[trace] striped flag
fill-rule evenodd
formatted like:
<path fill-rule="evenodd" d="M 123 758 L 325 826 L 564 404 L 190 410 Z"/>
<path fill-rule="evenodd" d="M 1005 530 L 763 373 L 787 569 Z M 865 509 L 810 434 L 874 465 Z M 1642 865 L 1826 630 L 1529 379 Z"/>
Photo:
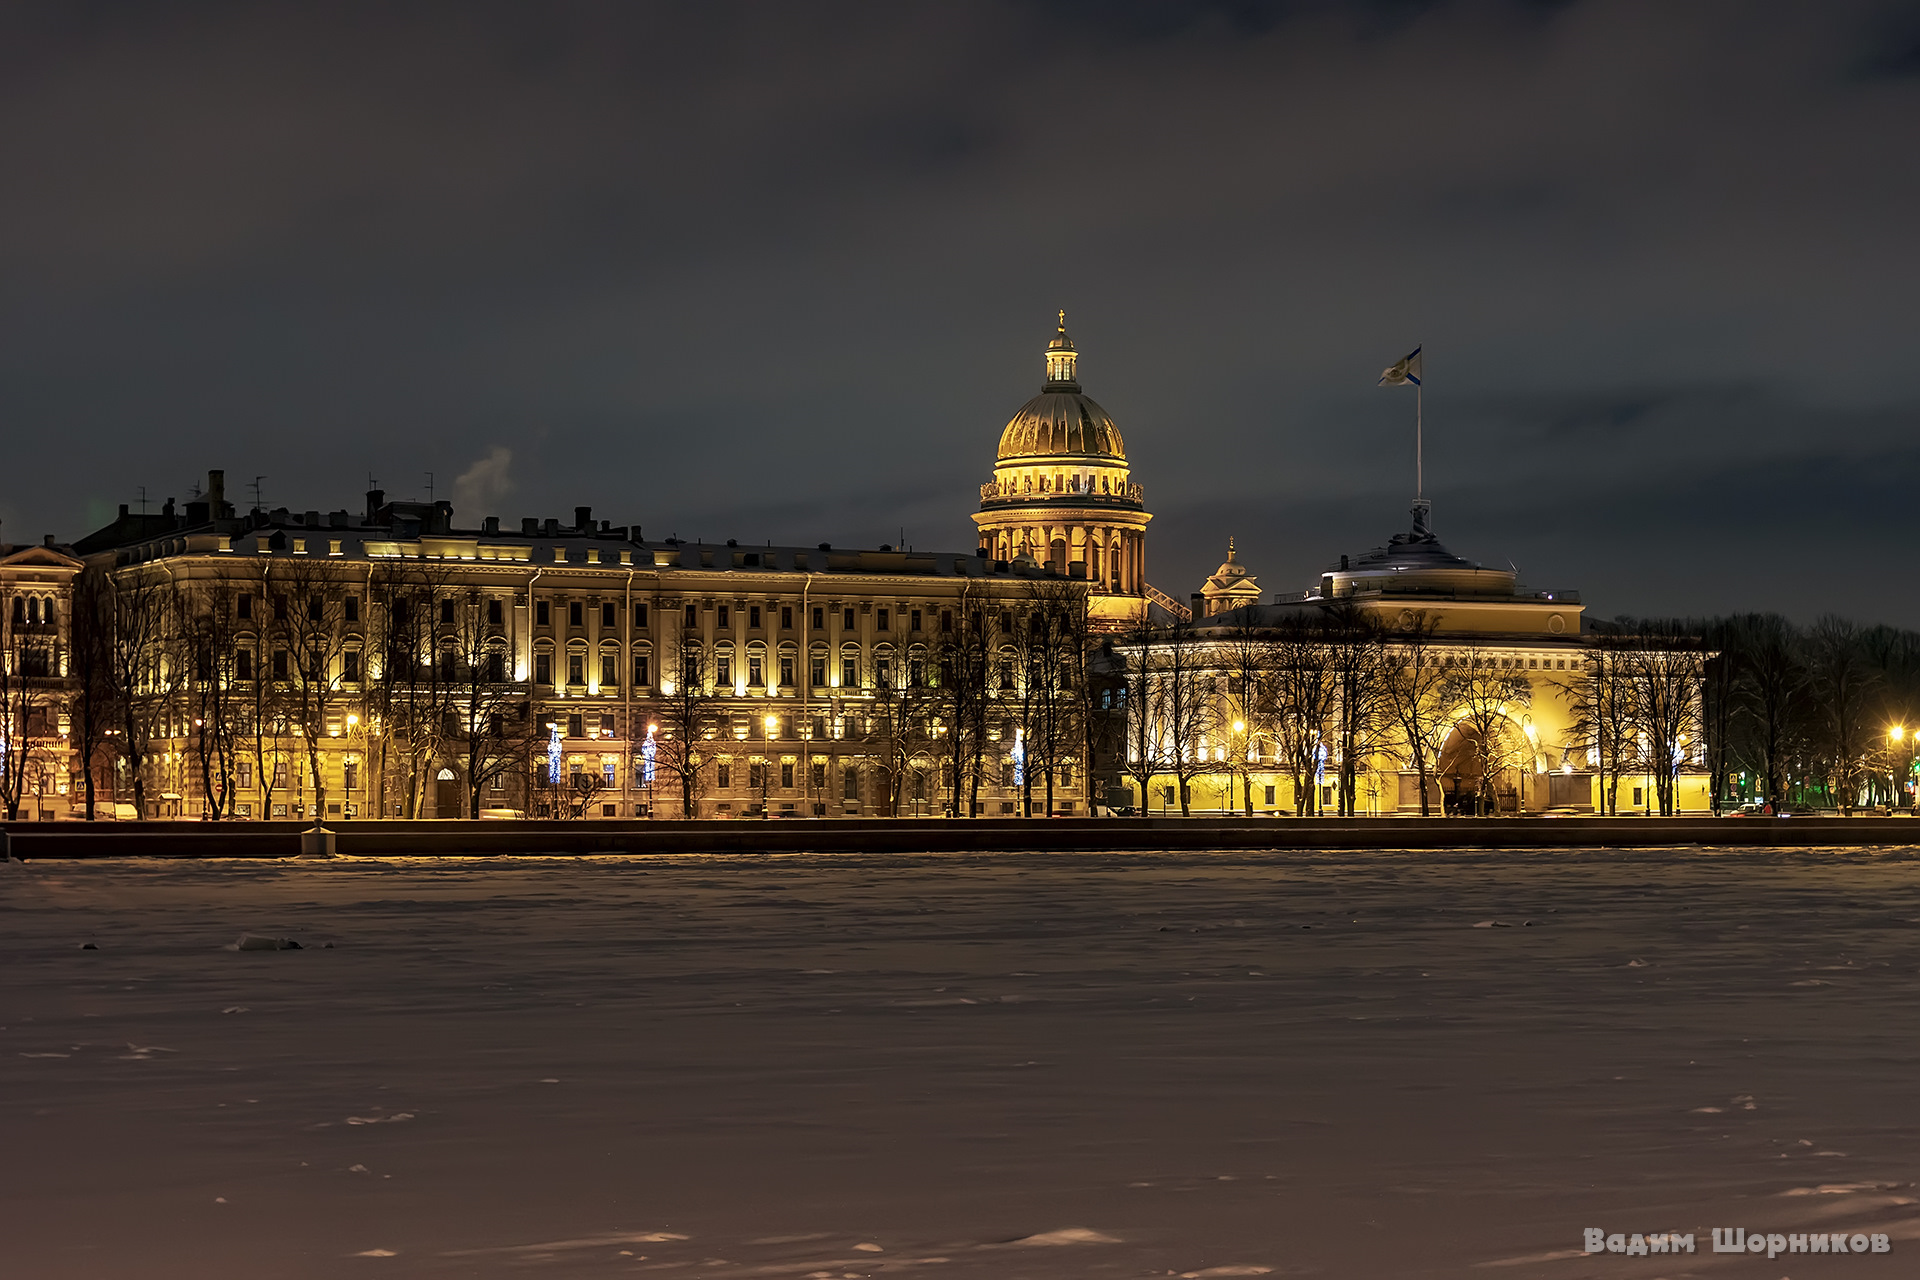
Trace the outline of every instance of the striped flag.
<path fill-rule="evenodd" d="M 1417 346 L 1414 351 L 1389 368 L 1384 371 L 1377 386 L 1410 385 L 1421 386 L 1422 348 Z"/>

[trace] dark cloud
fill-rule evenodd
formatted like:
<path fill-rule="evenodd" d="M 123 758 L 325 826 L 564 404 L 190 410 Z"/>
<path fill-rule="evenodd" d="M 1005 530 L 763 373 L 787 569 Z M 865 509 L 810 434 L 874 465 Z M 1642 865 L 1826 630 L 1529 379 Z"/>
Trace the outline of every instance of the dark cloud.
<path fill-rule="evenodd" d="M 1217 563 L 1232 532 L 1267 587 L 1293 586 L 1400 525 L 1411 482 L 1411 403 L 1376 374 L 1417 342 L 1428 347 L 1428 484 L 1443 533 L 1462 551 L 1586 593 L 1602 612 L 1752 607 L 1920 622 L 1889 555 L 1920 397 L 1906 375 L 1920 262 L 1908 225 L 1920 199 L 1916 10 L 1886 3 L 1397 3 L 1012 1 L 948 6 L 809 4 L 48 5 L 0 16 L 0 279 L 0 439 L 12 464 L 0 500 L 7 536 L 76 535 L 116 502 L 178 495 L 209 465 L 265 481 L 269 501 L 324 508 L 350 503 L 371 470 L 394 492 L 450 485 L 484 458 L 512 457 L 466 489 L 542 515 L 583 503 L 652 531 L 758 540 L 971 546 L 970 512 L 1004 420 L 1037 388 L 1052 309 L 1069 308 L 1089 390 L 1119 419 L 1152 508 L 1151 577 L 1181 596 Z"/>

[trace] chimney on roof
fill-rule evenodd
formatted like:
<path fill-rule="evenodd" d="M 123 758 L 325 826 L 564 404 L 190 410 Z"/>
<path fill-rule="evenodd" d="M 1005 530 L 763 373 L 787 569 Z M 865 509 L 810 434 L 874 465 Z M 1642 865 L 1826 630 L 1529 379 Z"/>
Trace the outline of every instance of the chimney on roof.
<path fill-rule="evenodd" d="M 497 535 L 500 531 L 500 516 L 486 516 L 483 522 L 483 533 L 489 535 Z"/>
<path fill-rule="evenodd" d="M 212 518 L 217 519 L 230 518 L 232 513 L 224 497 L 224 470 L 214 469 L 208 472 L 206 499 L 209 504 Z"/>
<path fill-rule="evenodd" d="M 379 511 L 384 505 L 384 491 L 377 488 L 367 490 L 366 497 L 367 503 L 366 520 L 369 525 L 376 523 Z"/>
<path fill-rule="evenodd" d="M 51 533 L 43 534 L 43 545 L 50 548 L 55 545 L 54 535 Z"/>
<path fill-rule="evenodd" d="M 575 511 L 575 528 L 583 532 L 592 532 L 591 506 L 576 506 Z"/>

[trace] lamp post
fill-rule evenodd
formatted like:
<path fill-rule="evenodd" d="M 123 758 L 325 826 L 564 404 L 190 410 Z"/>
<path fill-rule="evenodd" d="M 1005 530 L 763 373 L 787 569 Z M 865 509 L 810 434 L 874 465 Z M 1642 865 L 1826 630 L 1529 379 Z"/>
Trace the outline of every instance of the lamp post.
<path fill-rule="evenodd" d="M 347 786 L 347 761 L 343 761 L 342 778 L 342 816 L 346 819 L 353 819 L 364 809 L 364 805 L 356 809 L 353 793 L 357 790 L 364 791 L 365 781 L 362 772 L 364 761 L 360 759 L 361 751 L 355 744 L 361 741 L 360 728 L 360 716 L 355 712 L 349 712 L 345 718 L 347 752 L 355 758 L 351 761 L 355 786 Z"/>
<path fill-rule="evenodd" d="M 1905 741 L 1908 752 L 1907 770 L 1895 784 L 1895 808 L 1904 807 L 1907 790 L 1912 785 L 1913 763 L 1915 749 L 1913 739 L 1907 735 L 1903 725 L 1896 725 L 1889 728 L 1888 737 L 1895 750 Z"/>
<path fill-rule="evenodd" d="M 1242 797 L 1245 815 L 1251 817 L 1252 813 L 1250 753 L 1247 748 L 1245 720 L 1236 719 L 1230 723 L 1234 737 L 1229 747 L 1231 758 L 1229 773 L 1229 786 L 1235 772 L 1240 773 L 1242 784 Z"/>
<path fill-rule="evenodd" d="M 774 714 L 768 714 L 763 719 L 766 760 L 762 763 L 760 796 L 763 820 L 770 818 L 770 808 L 768 795 L 771 784 L 771 774 L 774 764 L 774 735 L 778 722 L 778 717 Z"/>

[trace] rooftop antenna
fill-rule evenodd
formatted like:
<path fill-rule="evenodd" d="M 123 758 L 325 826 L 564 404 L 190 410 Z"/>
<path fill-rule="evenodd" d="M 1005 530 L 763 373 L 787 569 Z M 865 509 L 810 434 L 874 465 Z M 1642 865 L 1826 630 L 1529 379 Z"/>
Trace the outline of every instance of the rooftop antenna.
<path fill-rule="evenodd" d="M 264 509 L 262 481 L 267 477 L 258 474 L 252 481 L 250 485 L 253 491 L 255 509 Z"/>
<path fill-rule="evenodd" d="M 143 518 L 146 515 L 147 501 L 146 487 L 142 484 L 139 488 L 139 497 L 140 511 Z"/>
<path fill-rule="evenodd" d="M 429 501 L 430 505 L 434 499 L 434 473 L 427 470 L 426 474 L 428 485 Z"/>

